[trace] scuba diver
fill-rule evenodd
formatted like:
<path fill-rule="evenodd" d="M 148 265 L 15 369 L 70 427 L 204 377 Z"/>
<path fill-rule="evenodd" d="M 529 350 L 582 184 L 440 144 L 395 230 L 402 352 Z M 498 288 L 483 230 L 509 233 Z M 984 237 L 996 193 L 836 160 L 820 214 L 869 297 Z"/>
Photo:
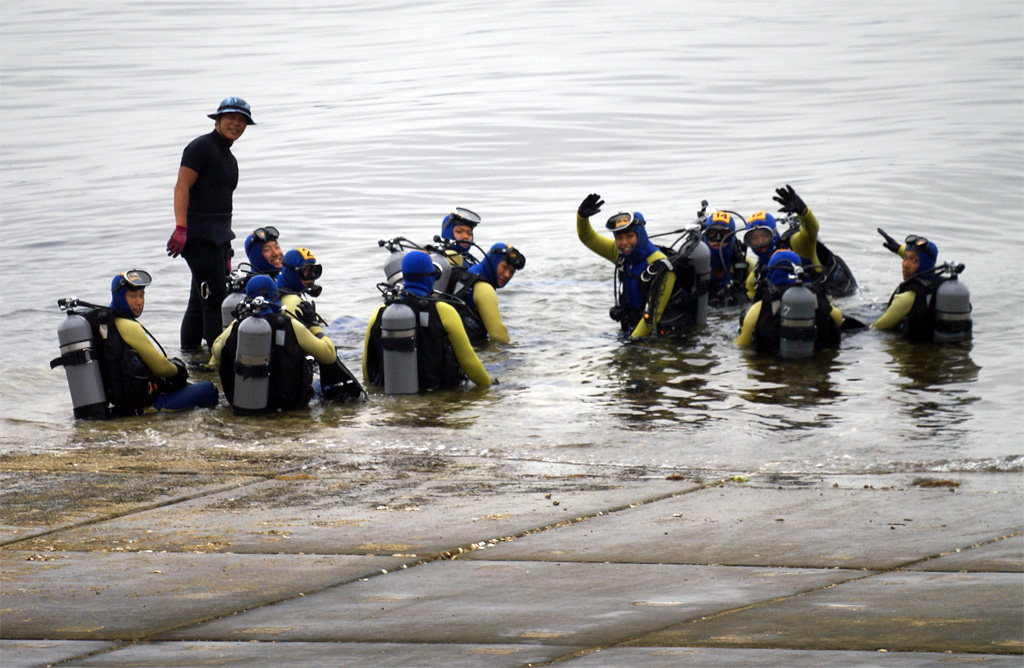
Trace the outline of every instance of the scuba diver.
<path fill-rule="evenodd" d="M 277 285 L 269 276 L 251 277 L 246 286 L 246 300 L 238 310 L 238 316 L 215 341 L 213 351 L 225 395 L 235 412 L 241 414 L 255 414 L 277 410 L 289 410 L 307 405 L 314 395 L 312 363 L 305 356 L 312 356 L 321 366 L 333 364 L 337 358 L 335 347 L 318 326 L 308 327 L 296 318 L 282 312 Z"/>
<path fill-rule="evenodd" d="M 639 211 L 633 213 L 621 212 L 610 217 L 605 225 L 614 235 L 614 240 L 598 235 L 590 223 L 590 217 L 598 213 L 604 203 L 600 195 L 592 194 L 586 197 L 577 211 L 577 235 L 585 246 L 615 265 L 615 303 L 608 315 L 621 326 L 624 333 L 632 339 L 640 339 L 653 333 L 655 325 L 663 318 L 676 282 L 676 276 L 668 257 L 647 238 L 646 221 Z M 647 269 L 654 266 L 648 274 L 648 280 L 642 280 Z"/>
<path fill-rule="evenodd" d="M 958 341 L 970 338 L 972 332 L 971 307 L 968 289 L 958 278 L 965 266 L 949 263 L 936 267 L 938 251 L 936 244 L 920 236 L 910 234 L 902 245 L 878 227 L 877 231 L 886 239 L 882 246 L 901 257 L 903 281 L 891 296 L 885 313 L 869 326 L 875 330 L 897 330 L 913 342 L 935 341 L 942 342 Z"/>
<path fill-rule="evenodd" d="M 277 277 L 277 286 L 282 309 L 286 314 L 298 319 L 320 339 L 324 336 L 321 326 L 327 324 L 316 311 L 316 304 L 310 297 L 319 297 L 322 293 L 322 286 L 316 284 L 316 280 L 322 275 L 322 268 L 312 251 L 306 248 L 296 248 L 285 254 L 282 261 L 282 269 Z M 320 378 L 319 385 L 314 382 L 314 387 L 323 399 L 337 401 L 352 401 L 363 397 L 364 393 L 360 384 L 338 357 L 331 363 L 319 363 Z"/>
<path fill-rule="evenodd" d="M 709 305 L 720 307 L 734 306 L 750 302 L 746 293 L 746 283 L 750 267 L 746 254 L 746 245 L 736 237 L 736 223 L 730 211 L 716 211 L 710 216 L 705 216 L 705 208 L 697 214 L 704 219 L 704 225 L 702 239 L 710 251 L 711 275 L 709 286 Z M 706 201 L 702 202 L 706 209 Z"/>
<path fill-rule="evenodd" d="M 501 242 L 493 244 L 482 260 L 463 272 L 453 266 L 452 277 L 443 292 L 457 298 L 452 304 L 461 316 L 468 335 L 473 343 L 482 343 L 488 340 L 500 343 L 510 343 L 510 338 L 507 329 L 503 323 L 498 308 L 497 290 L 503 288 L 525 264 L 525 257 L 515 248 Z"/>
<path fill-rule="evenodd" d="M 447 240 L 457 253 L 448 254 L 453 265 L 468 267 L 475 265 L 479 261 L 470 252 L 473 245 L 475 228 L 481 221 L 480 216 L 473 211 L 460 207 L 455 207 L 454 211 L 443 218 L 440 239 Z"/>
<path fill-rule="evenodd" d="M 485 388 L 491 386 L 491 379 L 473 350 L 459 315 L 453 307 L 434 296 L 433 289 L 436 277 L 440 272 L 426 251 L 410 250 L 401 260 L 403 287 L 381 285 L 385 303 L 377 308 L 369 321 L 364 341 L 363 376 L 366 382 L 383 388 L 386 394 L 411 394 L 439 389 L 449 389 L 461 385 L 467 377 L 478 386 Z"/>
<path fill-rule="evenodd" d="M 763 210 L 749 216 L 744 237 L 745 245 L 752 250 L 757 258 L 757 265 L 747 278 L 746 289 L 748 298 L 754 301 L 757 280 L 764 271 L 767 263 L 777 250 L 791 250 L 799 256 L 805 267 L 814 271 L 812 277 L 823 282 L 827 294 L 834 297 L 852 294 L 856 289 L 857 283 L 846 263 L 818 240 L 819 223 L 814 215 L 790 185 L 778 189 L 773 199 L 781 205 L 779 211 L 789 214 L 790 227 L 783 235 L 778 232 L 776 218 Z"/>
<path fill-rule="evenodd" d="M 137 321 L 145 306 L 145 288 L 153 282 L 149 272 L 133 269 L 114 276 L 111 283 L 111 301 L 108 307 L 96 306 L 71 298 L 59 300 L 58 304 L 69 314 L 58 330 L 62 356 L 50 362 L 52 367 L 65 366 L 76 417 L 87 418 L 140 415 L 149 410 L 176 411 L 197 407 L 215 407 L 219 401 L 216 387 L 210 382 L 188 383 L 188 370 L 180 359 L 169 359 L 157 340 Z M 80 305 L 90 309 L 80 314 L 74 310 Z"/>
<path fill-rule="evenodd" d="M 783 250 L 775 253 L 768 262 L 764 277 L 760 280 L 756 299 L 743 318 L 740 333 L 735 342 L 740 347 L 754 347 L 759 354 L 778 355 L 785 359 L 806 358 L 821 349 L 838 347 L 843 316 L 837 308 L 831 305 L 820 283 L 813 280 L 804 281 L 804 276 L 812 271 L 804 266 L 801 257 L 793 251 Z"/>

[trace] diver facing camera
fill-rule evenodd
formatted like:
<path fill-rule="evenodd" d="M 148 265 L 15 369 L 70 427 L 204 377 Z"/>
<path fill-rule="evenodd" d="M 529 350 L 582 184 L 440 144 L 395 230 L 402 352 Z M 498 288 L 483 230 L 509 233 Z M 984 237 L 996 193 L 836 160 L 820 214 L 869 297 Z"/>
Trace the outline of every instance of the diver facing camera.
<path fill-rule="evenodd" d="M 450 246 L 457 252 L 449 257 L 453 264 L 468 267 L 475 265 L 478 261 L 470 252 L 474 242 L 475 227 L 481 222 L 480 216 L 471 210 L 461 207 L 455 207 L 453 211 L 445 216 L 442 222 L 440 238 L 450 242 Z"/>

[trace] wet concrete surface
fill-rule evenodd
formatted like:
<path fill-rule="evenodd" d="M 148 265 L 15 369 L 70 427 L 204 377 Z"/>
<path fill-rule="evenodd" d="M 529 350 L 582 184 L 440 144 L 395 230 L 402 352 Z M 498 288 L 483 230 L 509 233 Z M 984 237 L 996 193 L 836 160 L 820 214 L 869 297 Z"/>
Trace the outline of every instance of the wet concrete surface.
<path fill-rule="evenodd" d="M 60 456 L 22 455 L 2 459 L 0 655 L 2 666 L 293 666 L 530 666 L 870 666 L 1020 665 L 1024 642 L 1024 482 L 1019 474 L 825 476 L 700 473 L 599 464 L 411 454 L 318 453 L 316 457 L 245 457 L 205 452 L 146 454 L 117 449 Z"/>

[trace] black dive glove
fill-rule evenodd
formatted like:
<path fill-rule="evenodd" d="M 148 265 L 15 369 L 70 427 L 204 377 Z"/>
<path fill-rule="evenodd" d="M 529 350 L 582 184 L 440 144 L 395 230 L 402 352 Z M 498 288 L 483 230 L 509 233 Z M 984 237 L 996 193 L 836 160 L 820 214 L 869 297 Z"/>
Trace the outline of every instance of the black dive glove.
<path fill-rule="evenodd" d="M 784 188 L 780 188 L 776 189 L 777 196 L 772 199 L 781 204 L 780 211 L 788 213 L 793 213 L 801 216 L 807 213 L 808 208 L 801 198 L 795 192 L 791 186 L 787 184 Z"/>
<path fill-rule="evenodd" d="M 578 209 L 578 215 L 582 218 L 587 219 L 599 212 L 601 207 L 604 203 L 599 194 L 590 194 L 583 200 Z"/>
<path fill-rule="evenodd" d="M 899 254 L 899 249 L 901 244 L 889 235 L 881 228 L 876 228 L 878 233 L 885 239 L 883 246 L 894 254 Z"/>
<path fill-rule="evenodd" d="M 171 391 L 175 391 L 187 386 L 189 374 L 185 364 L 180 358 L 173 358 L 169 360 L 177 369 L 177 373 L 173 376 L 167 379 L 167 383 Z"/>
<path fill-rule="evenodd" d="M 298 304 L 297 311 L 298 318 L 307 328 L 311 328 L 319 324 L 319 322 L 315 307 L 315 303 L 310 301 L 303 301 Z"/>

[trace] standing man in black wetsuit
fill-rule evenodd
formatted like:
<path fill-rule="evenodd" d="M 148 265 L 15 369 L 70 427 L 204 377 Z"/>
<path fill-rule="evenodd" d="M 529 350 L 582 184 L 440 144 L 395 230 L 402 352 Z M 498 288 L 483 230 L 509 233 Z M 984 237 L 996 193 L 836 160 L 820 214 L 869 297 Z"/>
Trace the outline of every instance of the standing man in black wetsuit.
<path fill-rule="evenodd" d="M 238 183 L 238 164 L 229 147 L 243 134 L 247 125 L 254 124 L 248 103 L 236 96 L 223 99 L 215 113 L 207 115 L 216 121 L 214 131 L 193 140 L 184 150 L 174 190 L 174 211 L 176 227 L 167 244 L 167 252 L 171 257 L 184 256 L 192 275 L 190 296 L 180 331 L 180 347 L 183 352 L 199 352 L 204 339 L 211 348 L 221 331 L 220 307 L 226 292 L 226 276 L 230 270 L 231 240 L 235 236 L 231 229 L 232 194 Z"/>

